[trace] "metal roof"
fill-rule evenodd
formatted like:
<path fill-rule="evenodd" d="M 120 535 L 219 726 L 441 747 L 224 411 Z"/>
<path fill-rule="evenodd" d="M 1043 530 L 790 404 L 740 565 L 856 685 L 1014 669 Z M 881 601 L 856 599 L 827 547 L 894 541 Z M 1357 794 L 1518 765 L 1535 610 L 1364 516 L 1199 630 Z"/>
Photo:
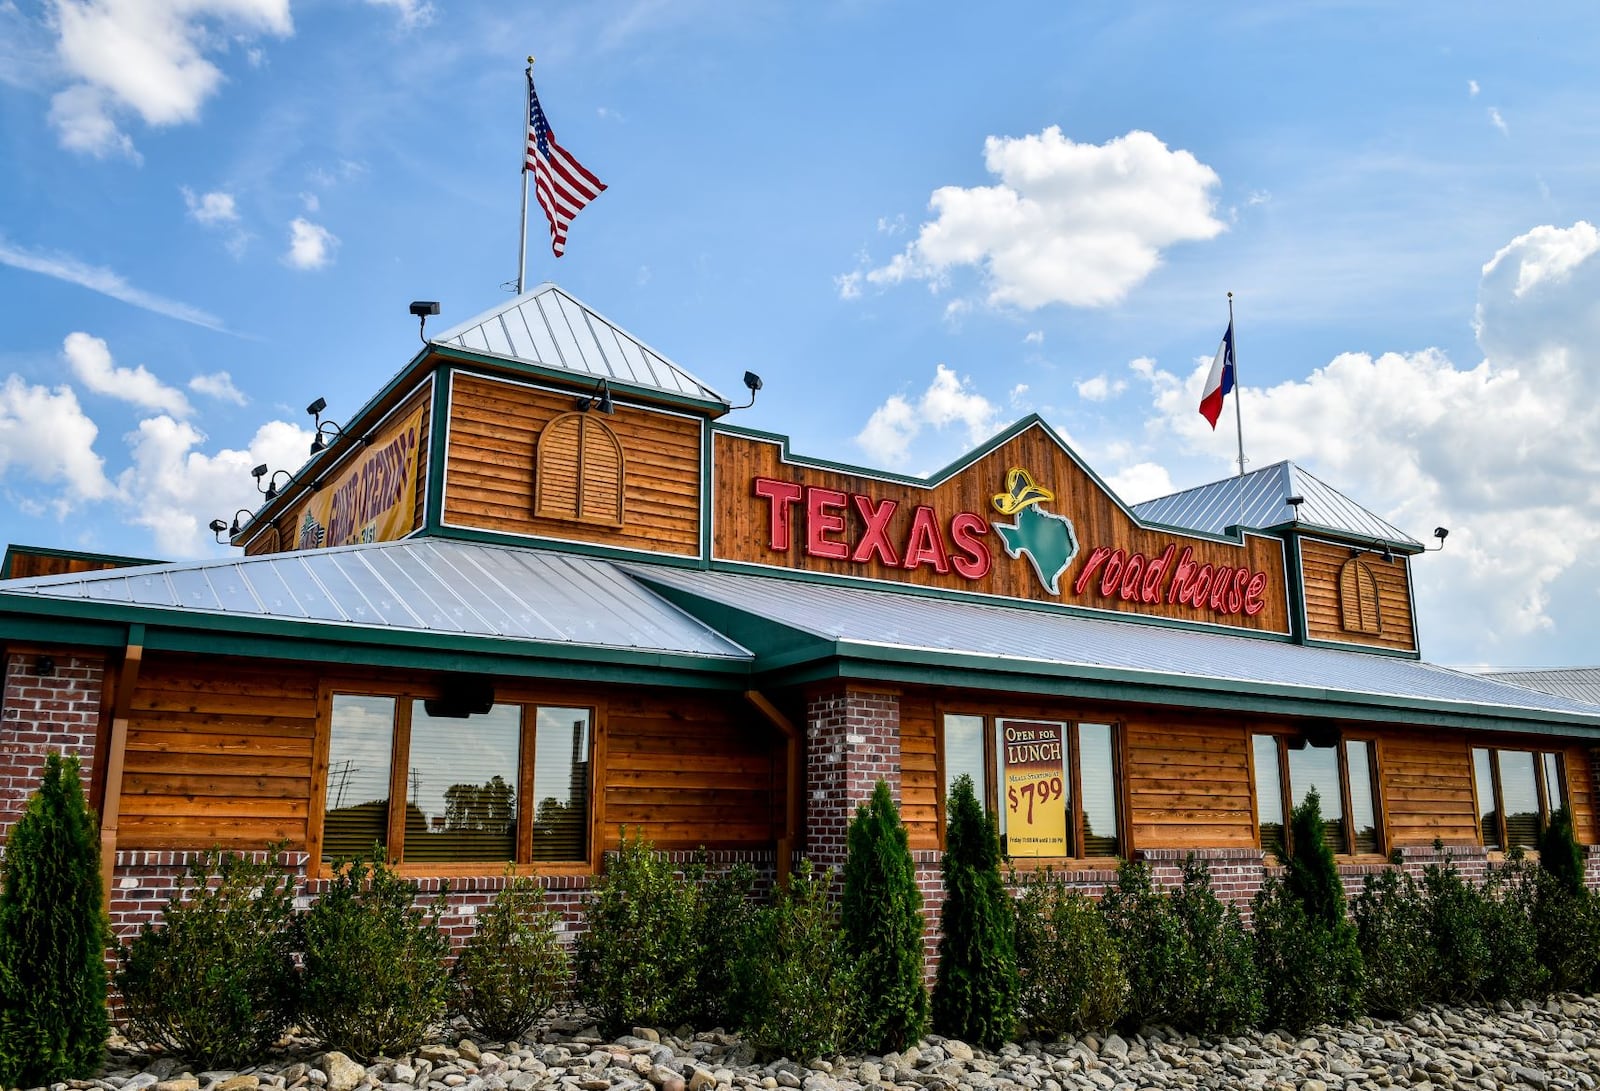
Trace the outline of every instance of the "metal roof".
<path fill-rule="evenodd" d="M 562 553 L 432 539 L 407 540 L 326 549 L 14 580 L 0 584 L 0 601 L 11 595 L 171 609 L 226 617 L 296 621 L 407 632 L 618 648 L 748 661 L 750 653 L 642 586 L 608 562 Z"/>
<path fill-rule="evenodd" d="M 1232 524 L 1260 528 L 1292 523 L 1420 549 L 1423 544 L 1353 501 L 1292 462 L 1283 461 L 1237 477 L 1232 477 L 1134 505 L 1134 512 L 1144 521 L 1210 533 L 1222 533 Z M 1304 498 L 1298 514 L 1284 500 L 1293 494 Z"/>
<path fill-rule="evenodd" d="M 1482 671 L 1483 677 L 1540 691 L 1587 703 L 1600 704 L 1600 667 L 1511 671 Z"/>
<path fill-rule="evenodd" d="M 479 353 L 672 394 L 729 404 L 720 393 L 548 281 L 429 340 L 432 344 L 465 349 Z"/>
<path fill-rule="evenodd" d="M 1158 680 L 1184 679 L 1295 691 L 1314 701 L 1329 691 L 1432 705 L 1485 716 L 1502 709 L 1575 715 L 1600 728 L 1600 708 L 1411 659 L 1297 645 L 1291 643 L 1126 621 L 1092 619 L 1060 612 L 995 605 L 770 577 L 628 565 L 631 572 L 650 581 L 846 646 L 907 649 L 1002 661 L 1024 672 L 1030 664 L 1078 667 Z"/>

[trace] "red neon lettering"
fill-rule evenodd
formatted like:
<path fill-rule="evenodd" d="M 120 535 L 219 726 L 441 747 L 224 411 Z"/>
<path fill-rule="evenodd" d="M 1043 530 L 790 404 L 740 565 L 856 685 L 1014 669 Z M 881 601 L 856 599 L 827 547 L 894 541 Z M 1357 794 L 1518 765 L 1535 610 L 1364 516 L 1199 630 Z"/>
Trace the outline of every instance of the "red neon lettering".
<path fill-rule="evenodd" d="M 898 566 L 899 558 L 887 535 L 889 521 L 898 509 L 898 502 L 892 499 L 886 499 L 875 505 L 871 498 L 863 495 L 853 495 L 851 499 L 864 524 L 864 530 L 850 558 L 854 563 L 865 563 L 871 561 L 875 553 L 886 565 Z"/>
<path fill-rule="evenodd" d="M 786 553 L 791 547 L 792 541 L 790 509 L 801 497 L 803 491 L 800 484 L 756 477 L 753 484 L 754 495 L 769 500 L 769 534 L 768 549 Z"/>
<path fill-rule="evenodd" d="M 1119 597 L 1125 601 L 1132 601 L 1139 597 L 1140 589 L 1140 582 L 1147 560 L 1142 553 L 1136 552 L 1129 556 L 1125 568 L 1119 591 Z"/>
<path fill-rule="evenodd" d="M 1190 586 L 1189 604 L 1198 608 L 1205 605 L 1206 599 L 1215 571 L 1211 564 L 1205 563 L 1196 571 L 1193 581 Z"/>
<path fill-rule="evenodd" d="M 844 510 L 847 502 L 847 495 L 841 491 L 808 486 L 805 492 L 806 522 L 805 555 L 828 559 L 846 559 L 849 555 L 849 546 L 845 542 L 828 539 L 825 535 L 842 531 L 845 526 Z"/>
<path fill-rule="evenodd" d="M 1267 575 L 1263 572 L 1256 572 L 1250 578 L 1245 594 L 1244 611 L 1247 616 L 1254 616 L 1260 613 L 1265 607 L 1263 596 L 1267 583 Z"/>
<path fill-rule="evenodd" d="M 989 574 L 992 566 L 992 556 L 987 546 L 979 537 L 990 532 L 990 525 L 984 518 L 969 512 L 960 512 L 952 518 L 950 530 L 951 539 L 958 553 L 950 559 L 958 574 L 970 580 L 980 580 Z"/>
<path fill-rule="evenodd" d="M 1105 562 L 1113 551 L 1107 547 L 1096 547 L 1091 552 L 1079 577 L 1074 585 L 1074 593 L 1081 596 L 1090 584 L 1092 576 L 1098 567 Z"/>
<path fill-rule="evenodd" d="M 1099 591 L 1102 596 L 1108 597 L 1114 594 L 1118 586 L 1122 571 L 1127 559 L 1124 550 L 1118 548 L 1107 558 L 1102 575 Z"/>
<path fill-rule="evenodd" d="M 1141 591 L 1140 601 L 1147 604 L 1156 604 L 1161 601 L 1163 580 L 1171 566 L 1176 550 L 1175 544 L 1170 544 L 1161 556 L 1148 564 Z"/>
<path fill-rule="evenodd" d="M 1241 566 L 1236 572 L 1227 592 L 1226 613 L 1231 614 L 1238 614 L 1242 609 L 1244 597 L 1244 587 L 1250 576 L 1249 570 Z"/>
<path fill-rule="evenodd" d="M 903 568 L 913 570 L 924 565 L 931 565 L 938 574 L 946 574 L 949 570 L 949 562 L 936 514 L 932 508 L 927 506 L 918 506 L 915 510 L 905 552 Z"/>
<path fill-rule="evenodd" d="M 1190 585 L 1195 573 L 1196 565 L 1192 558 L 1192 549 L 1186 546 L 1178 559 L 1178 563 L 1167 598 L 1168 604 L 1187 602 L 1190 591 Z"/>
<path fill-rule="evenodd" d="M 1217 612 L 1225 612 L 1226 596 L 1236 570 L 1228 566 L 1219 567 L 1213 580 L 1208 600 L 1210 608 Z"/>

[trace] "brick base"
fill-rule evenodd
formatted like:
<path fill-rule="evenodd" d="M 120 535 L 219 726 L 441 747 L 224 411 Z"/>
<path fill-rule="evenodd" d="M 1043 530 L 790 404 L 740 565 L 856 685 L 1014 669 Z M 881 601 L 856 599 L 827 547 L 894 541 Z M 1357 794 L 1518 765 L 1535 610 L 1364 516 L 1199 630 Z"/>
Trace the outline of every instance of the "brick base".
<path fill-rule="evenodd" d="M 4 688 L 0 693 L 0 844 L 4 843 L 32 793 L 38 788 L 47 756 L 51 750 L 78 757 L 86 794 L 92 792 L 98 726 L 102 707 L 104 659 L 92 655 L 25 652 L 5 656 Z M 42 657 L 52 660 L 51 674 L 39 675 Z"/>

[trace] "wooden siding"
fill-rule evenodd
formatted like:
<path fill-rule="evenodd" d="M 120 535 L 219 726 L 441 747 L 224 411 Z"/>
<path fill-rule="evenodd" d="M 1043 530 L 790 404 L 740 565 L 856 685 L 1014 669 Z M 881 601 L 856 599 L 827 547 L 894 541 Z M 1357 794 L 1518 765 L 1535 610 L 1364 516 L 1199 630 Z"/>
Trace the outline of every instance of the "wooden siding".
<path fill-rule="evenodd" d="M 1170 616 L 1266 632 L 1289 633 L 1282 546 L 1277 539 L 1250 534 L 1241 546 L 1140 527 L 1041 427 L 1031 427 L 1016 435 L 980 461 L 938 485 L 926 487 L 879 480 L 863 475 L 785 463 L 779 443 L 725 432 L 714 433 L 714 556 L 719 559 L 1097 608 L 1119 612 Z M 786 553 L 769 549 L 769 501 L 753 493 L 753 482 L 760 477 L 896 501 L 898 507 L 889 523 L 888 540 L 903 554 L 915 510 L 924 504 L 936 510 L 948 549 L 950 520 L 959 512 L 973 513 L 983 521 L 980 538 L 994 562 L 986 577 L 970 581 L 953 569 L 942 575 L 926 565 L 910 571 L 888 565 L 878 557 L 862 562 L 806 556 L 804 504 L 793 508 L 793 542 Z M 1148 604 L 1100 594 L 1098 575 L 1079 596 L 1073 586 L 1096 547 L 1117 548 L 1155 558 L 1170 545 L 1192 549 L 1196 564 L 1242 567 L 1266 573 L 1265 608 L 1253 617 L 1218 613 L 1182 604 Z M 1050 594 L 1026 558 L 1008 556 L 990 522 L 1000 519 L 990 501 L 1005 489 L 1009 468 L 1022 467 L 1056 496 L 1043 509 L 1071 518 L 1079 544 L 1078 554 L 1059 579 L 1060 595 Z M 845 509 L 844 542 L 855 542 L 865 524 L 853 504 Z"/>
<path fill-rule="evenodd" d="M 1386 562 L 1380 554 L 1364 552 L 1362 558 L 1376 580 L 1381 631 L 1376 634 L 1353 631 L 1345 628 L 1341 613 L 1340 574 L 1345 563 L 1351 559 L 1351 547 L 1313 539 L 1302 539 L 1301 548 L 1308 635 L 1311 639 L 1411 651 L 1417 650 L 1410 596 L 1408 558 L 1398 556 Z"/>
<path fill-rule="evenodd" d="M 1476 818 L 1469 748 L 1473 742 L 1461 732 L 1408 732 L 1389 731 L 1378 734 L 1378 757 L 1385 829 L 1390 846 L 1430 845 L 1435 838 L 1448 842 L 1476 842 L 1479 838 Z"/>
<path fill-rule="evenodd" d="M 422 524 L 425 517 L 428 486 L 432 384 L 425 381 L 387 416 L 385 426 L 375 433 L 373 444 L 358 448 L 325 474 L 331 480 L 361 456 L 361 450 L 379 450 L 397 435 L 402 424 L 421 406 L 422 414 L 418 429 L 416 494 L 407 534 Z M 297 547 L 299 527 L 304 520 L 313 493 L 307 492 L 277 516 L 275 527 L 255 536 L 244 548 L 245 555 L 253 556 L 293 550 Z M 335 444 L 346 443 L 343 436 Z"/>
<path fill-rule="evenodd" d="M 1163 715 L 1142 710 L 1124 719 L 1126 792 L 1129 802 L 1131 843 L 1140 849 L 1249 848 L 1256 844 L 1255 813 L 1248 728 L 1236 721 L 1216 722 L 1175 713 Z"/>
<path fill-rule="evenodd" d="M 901 814 L 909 832 L 910 847 L 914 850 L 934 850 L 940 847 L 940 815 L 944 794 L 940 771 L 943 765 L 938 749 L 942 741 L 942 731 L 938 725 L 939 712 L 931 695 L 925 692 L 910 692 L 900 697 L 901 757 Z"/>
<path fill-rule="evenodd" d="M 451 398 L 444 520 L 454 526 L 542 537 L 600 543 L 678 555 L 698 555 L 700 527 L 701 421 L 621 404 L 605 423 L 621 443 L 626 469 L 623 498 L 624 525 L 619 528 L 574 520 L 535 516 L 536 446 L 545 425 L 573 409 L 574 395 L 473 375 L 456 373 Z"/>
<path fill-rule="evenodd" d="M 13 547 L 11 551 L 11 569 L 5 578 L 12 579 L 104 571 L 146 563 L 161 563 L 118 559 L 104 559 L 82 556 L 64 556 L 46 553 L 33 553 L 24 548 Z"/>

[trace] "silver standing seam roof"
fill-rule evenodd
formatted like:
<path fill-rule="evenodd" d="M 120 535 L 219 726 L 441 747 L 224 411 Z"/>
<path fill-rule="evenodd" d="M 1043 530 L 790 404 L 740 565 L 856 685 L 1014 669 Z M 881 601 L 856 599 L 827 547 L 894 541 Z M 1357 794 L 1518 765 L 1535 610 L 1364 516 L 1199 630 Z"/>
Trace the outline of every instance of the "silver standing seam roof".
<path fill-rule="evenodd" d="M 1600 667 L 1508 671 L 1494 670 L 1481 672 L 1484 677 L 1583 702 L 1600 705 Z"/>
<path fill-rule="evenodd" d="M 1055 612 L 739 574 L 628 565 L 637 576 L 840 644 L 948 653 L 1026 665 L 1031 663 L 1294 688 L 1313 700 L 1326 691 L 1490 709 L 1503 708 L 1591 716 L 1600 727 L 1599 707 L 1415 660 L 1117 620 L 1102 620 Z"/>
<path fill-rule="evenodd" d="M 1420 549 L 1423 544 L 1353 501 L 1291 461 L 1282 461 L 1238 477 L 1232 477 L 1134 505 L 1133 510 L 1143 521 L 1217 534 L 1234 525 L 1262 528 L 1297 522 L 1303 527 L 1318 528 Z M 1295 494 L 1304 498 L 1298 514 L 1283 500 Z"/>
<path fill-rule="evenodd" d="M 429 339 L 431 344 L 465 349 L 478 353 L 682 396 L 728 404 L 728 399 L 675 363 L 551 283 L 546 283 Z"/>
<path fill-rule="evenodd" d="M 654 593 L 609 562 L 564 553 L 434 539 L 413 539 L 225 560 L 212 560 L 0 581 L 0 600 L 13 595 L 62 600 L 88 600 L 239 618 L 266 619 L 411 632 L 665 652 L 722 659 L 751 660 L 752 654 Z"/>

